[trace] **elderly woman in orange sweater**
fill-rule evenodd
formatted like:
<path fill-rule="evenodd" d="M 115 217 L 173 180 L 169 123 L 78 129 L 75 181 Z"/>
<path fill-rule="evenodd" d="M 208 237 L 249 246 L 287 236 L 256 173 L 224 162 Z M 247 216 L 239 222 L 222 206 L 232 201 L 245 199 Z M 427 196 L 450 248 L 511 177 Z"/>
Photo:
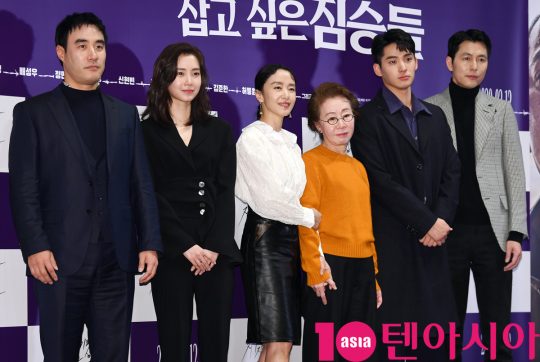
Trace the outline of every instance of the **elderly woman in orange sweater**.
<path fill-rule="evenodd" d="M 307 182 L 301 201 L 303 206 L 318 209 L 324 217 L 317 231 L 306 227 L 299 226 L 302 267 L 307 275 L 307 285 L 304 296 L 304 324 L 303 361 L 318 361 L 318 336 L 315 332 L 315 322 L 333 322 L 336 331 L 347 322 L 358 321 L 374 326 L 375 312 L 382 302 L 382 295 L 375 278 L 377 273 L 376 254 L 372 226 L 369 182 L 364 166 L 357 160 L 347 154 L 348 143 L 353 134 L 355 113 L 359 106 L 356 98 L 348 89 L 337 83 L 323 83 L 314 92 L 308 106 L 308 126 L 314 131 L 319 133 L 322 141 L 321 145 L 304 154 Z"/>

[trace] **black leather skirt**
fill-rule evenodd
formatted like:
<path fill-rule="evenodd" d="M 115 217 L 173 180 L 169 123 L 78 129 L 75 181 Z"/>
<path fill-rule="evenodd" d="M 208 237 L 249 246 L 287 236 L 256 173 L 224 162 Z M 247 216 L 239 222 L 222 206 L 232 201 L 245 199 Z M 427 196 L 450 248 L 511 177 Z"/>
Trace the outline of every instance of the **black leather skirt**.
<path fill-rule="evenodd" d="M 241 268 L 248 314 L 248 320 L 247 343 L 261 344 L 271 342 L 291 342 L 296 345 L 300 345 L 301 335 L 301 324 L 300 305 L 301 291 L 298 229 L 296 225 L 287 225 L 280 222 L 264 218 L 249 209 L 241 243 L 241 250 L 244 260 Z"/>

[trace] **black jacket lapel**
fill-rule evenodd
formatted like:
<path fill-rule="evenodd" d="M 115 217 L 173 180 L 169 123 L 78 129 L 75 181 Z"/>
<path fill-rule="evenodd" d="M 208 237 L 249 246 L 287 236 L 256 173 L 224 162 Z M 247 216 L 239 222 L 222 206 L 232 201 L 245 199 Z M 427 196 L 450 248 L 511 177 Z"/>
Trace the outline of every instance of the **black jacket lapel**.
<path fill-rule="evenodd" d="M 73 151 L 74 155 L 80 160 L 80 164 L 84 167 L 89 175 L 91 175 L 91 169 L 87 155 L 84 149 L 84 145 L 77 125 L 68 103 L 59 85 L 53 92 L 53 95 L 49 101 L 49 105 L 54 116 L 64 134 L 68 143 Z"/>
<path fill-rule="evenodd" d="M 156 129 L 159 136 L 168 144 L 180 154 L 193 169 L 196 169 L 190 152 L 188 148 L 178 133 L 177 128 L 173 125 L 167 125 L 165 126 L 159 125 Z M 190 139 L 190 148 L 195 134 L 195 126 L 194 126 L 191 141 Z"/>
<path fill-rule="evenodd" d="M 208 122 L 205 121 L 207 120 L 202 120 L 193 123 L 193 128 L 192 137 L 190 141 L 189 147 L 190 149 L 194 149 L 200 145 L 208 136 L 210 131 L 208 126 Z"/>

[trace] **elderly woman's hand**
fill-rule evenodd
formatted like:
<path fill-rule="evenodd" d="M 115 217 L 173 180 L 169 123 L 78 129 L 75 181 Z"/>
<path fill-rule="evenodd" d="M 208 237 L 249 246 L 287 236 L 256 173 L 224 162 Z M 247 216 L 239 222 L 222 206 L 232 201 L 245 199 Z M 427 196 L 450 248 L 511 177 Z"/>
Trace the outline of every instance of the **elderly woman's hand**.
<path fill-rule="evenodd" d="M 324 305 L 328 304 L 325 293 L 326 286 L 330 290 L 336 290 L 337 287 L 331 276 L 331 269 L 329 265 L 322 254 L 320 257 L 320 275 L 324 275 L 327 272 L 330 276 L 327 280 L 321 283 L 311 286 L 317 296 L 321 298 Z"/>
<path fill-rule="evenodd" d="M 325 292 L 327 286 L 329 290 L 337 290 L 337 287 L 335 283 L 331 277 L 324 282 L 317 284 L 311 286 L 317 296 L 321 298 L 323 305 L 327 305 L 327 300 Z"/>
<path fill-rule="evenodd" d="M 324 256 L 325 255 L 320 255 L 320 274 L 321 276 L 325 274 L 325 273 L 329 273 L 330 276 L 331 274 L 331 269 Z"/>

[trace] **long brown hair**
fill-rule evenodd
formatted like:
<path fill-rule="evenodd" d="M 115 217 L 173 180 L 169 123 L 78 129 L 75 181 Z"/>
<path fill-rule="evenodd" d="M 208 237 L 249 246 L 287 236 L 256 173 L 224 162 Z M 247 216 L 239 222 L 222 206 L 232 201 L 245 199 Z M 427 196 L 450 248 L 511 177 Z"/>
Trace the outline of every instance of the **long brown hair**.
<path fill-rule="evenodd" d="M 142 116 L 143 120 L 149 118 L 164 124 L 173 124 L 169 109 L 172 102 L 168 89 L 169 85 L 173 82 L 177 75 L 177 63 L 179 55 L 192 55 L 196 57 L 199 63 L 201 76 L 201 86 L 198 93 L 191 103 L 191 110 L 188 125 L 193 123 L 193 120 L 204 120 L 208 118 L 208 114 L 211 108 L 207 90 L 208 82 L 208 75 L 203 54 L 198 48 L 188 43 L 177 43 L 166 46 L 156 60 L 154 66 L 152 79 L 148 93 L 147 100 L 147 107 Z"/>

